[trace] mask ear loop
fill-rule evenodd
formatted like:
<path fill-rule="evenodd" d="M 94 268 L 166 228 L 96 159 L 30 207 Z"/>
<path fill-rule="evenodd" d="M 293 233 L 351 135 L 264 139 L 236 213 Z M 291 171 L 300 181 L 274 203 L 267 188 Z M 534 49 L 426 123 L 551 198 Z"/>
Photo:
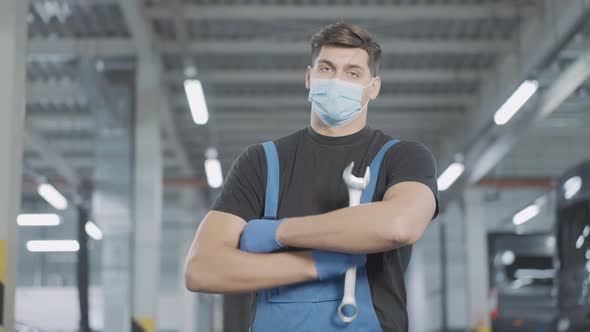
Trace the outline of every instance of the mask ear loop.
<path fill-rule="evenodd" d="M 373 77 L 370 83 L 364 86 L 363 85 L 363 89 L 371 85 L 372 85 L 373 81 L 374 81 L 375 77 Z M 372 100 L 369 99 L 365 104 L 365 105 L 361 107 L 361 112 L 366 106 L 367 108 L 368 103 Z"/>

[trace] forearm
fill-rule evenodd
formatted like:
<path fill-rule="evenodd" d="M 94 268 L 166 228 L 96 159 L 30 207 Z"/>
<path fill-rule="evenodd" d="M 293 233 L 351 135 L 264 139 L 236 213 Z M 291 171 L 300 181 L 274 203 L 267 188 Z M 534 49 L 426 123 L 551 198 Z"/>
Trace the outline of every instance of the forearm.
<path fill-rule="evenodd" d="M 400 236 L 393 236 L 397 234 L 403 234 L 404 225 L 396 219 L 390 205 L 382 202 L 375 202 L 344 208 L 318 215 L 288 218 L 280 226 L 277 231 L 277 239 L 286 246 L 320 249 L 353 253 L 366 253 L 381 252 L 401 247 L 408 243 Z"/>
<path fill-rule="evenodd" d="M 317 274 L 310 251 L 287 252 L 264 254 L 250 253 L 231 248 L 224 248 L 220 250 L 210 251 L 188 259 L 185 269 L 185 274 L 187 286 L 191 291 L 210 293 L 235 293 L 246 292 L 317 279 Z"/>

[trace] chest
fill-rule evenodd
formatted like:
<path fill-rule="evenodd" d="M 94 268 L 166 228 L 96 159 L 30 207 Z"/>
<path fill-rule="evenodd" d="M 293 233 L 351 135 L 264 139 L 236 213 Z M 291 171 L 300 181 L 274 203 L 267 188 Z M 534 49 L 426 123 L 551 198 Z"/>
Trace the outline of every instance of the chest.
<path fill-rule="evenodd" d="M 354 161 L 355 165 L 353 172 L 356 176 L 364 176 L 364 171 L 371 162 L 376 153 L 362 149 L 343 149 L 335 150 L 302 149 L 281 161 L 279 199 L 278 213 L 279 217 L 292 217 L 296 216 L 321 214 L 349 206 L 348 191 L 342 176 L 344 170 L 350 162 Z M 379 171 L 375 197 L 382 197 L 385 183 L 384 171 Z"/>

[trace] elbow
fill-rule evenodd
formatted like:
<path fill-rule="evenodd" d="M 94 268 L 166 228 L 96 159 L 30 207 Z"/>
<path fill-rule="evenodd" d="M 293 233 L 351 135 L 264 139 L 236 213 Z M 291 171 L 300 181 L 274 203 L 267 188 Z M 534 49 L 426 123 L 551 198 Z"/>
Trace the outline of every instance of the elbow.
<path fill-rule="evenodd" d="M 186 289 L 192 292 L 208 292 L 209 290 L 206 274 L 203 272 L 207 270 L 196 256 L 188 259 L 185 265 L 184 277 L 185 281 L 185 285 Z"/>
<path fill-rule="evenodd" d="M 409 245 L 412 245 L 418 241 L 421 236 L 416 228 L 410 227 L 410 223 L 398 217 L 394 220 L 389 222 L 387 227 L 387 231 L 383 233 L 386 237 L 386 240 L 391 244 L 392 248 L 397 248 Z"/>

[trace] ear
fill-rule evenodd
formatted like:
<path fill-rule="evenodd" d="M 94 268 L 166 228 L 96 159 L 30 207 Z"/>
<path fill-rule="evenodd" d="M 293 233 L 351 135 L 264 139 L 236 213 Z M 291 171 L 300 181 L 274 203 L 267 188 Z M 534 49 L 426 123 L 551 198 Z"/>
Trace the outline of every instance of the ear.
<path fill-rule="evenodd" d="M 369 94 L 369 96 L 370 100 L 374 100 L 378 95 L 380 90 L 381 84 L 381 78 L 378 76 L 377 75 L 374 79 L 372 84 L 371 85 L 371 91 Z"/>
<path fill-rule="evenodd" d="M 306 71 L 305 81 L 305 85 L 308 90 L 310 89 L 310 80 L 311 68 L 313 68 L 309 65 L 308 64 Z"/>

